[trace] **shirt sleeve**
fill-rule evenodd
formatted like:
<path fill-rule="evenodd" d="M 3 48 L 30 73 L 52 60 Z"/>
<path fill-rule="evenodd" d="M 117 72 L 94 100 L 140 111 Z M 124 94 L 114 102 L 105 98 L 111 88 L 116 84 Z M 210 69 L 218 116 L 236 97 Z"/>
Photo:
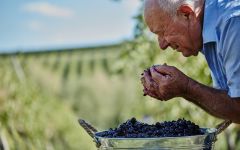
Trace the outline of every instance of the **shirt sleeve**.
<path fill-rule="evenodd" d="M 215 77 L 215 76 L 211 70 L 210 71 L 212 80 L 212 84 L 213 88 L 218 89 L 222 89 L 217 80 Z"/>
<path fill-rule="evenodd" d="M 228 89 L 229 87 L 228 95 L 231 97 L 240 97 L 240 16 L 236 16 L 238 17 L 233 17 L 229 19 L 228 20 L 223 26 L 222 24 L 221 36 L 219 41 L 219 45 L 221 50 L 221 54 L 223 61 L 223 66 L 226 74 Z"/>

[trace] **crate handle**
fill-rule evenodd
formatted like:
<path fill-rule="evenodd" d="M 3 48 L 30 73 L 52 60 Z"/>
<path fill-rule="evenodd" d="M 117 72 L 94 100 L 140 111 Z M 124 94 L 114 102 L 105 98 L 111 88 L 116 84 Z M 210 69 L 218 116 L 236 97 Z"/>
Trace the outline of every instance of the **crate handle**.
<path fill-rule="evenodd" d="M 98 148 L 102 145 L 101 144 L 95 136 L 95 133 L 98 132 L 97 129 L 96 129 L 91 125 L 84 120 L 83 119 L 79 119 L 78 121 L 79 123 L 83 128 L 93 139 L 96 144 L 97 149 Z"/>
<path fill-rule="evenodd" d="M 232 122 L 231 120 L 226 120 L 216 126 L 217 131 L 216 132 L 217 136 L 219 134 L 229 126 Z"/>

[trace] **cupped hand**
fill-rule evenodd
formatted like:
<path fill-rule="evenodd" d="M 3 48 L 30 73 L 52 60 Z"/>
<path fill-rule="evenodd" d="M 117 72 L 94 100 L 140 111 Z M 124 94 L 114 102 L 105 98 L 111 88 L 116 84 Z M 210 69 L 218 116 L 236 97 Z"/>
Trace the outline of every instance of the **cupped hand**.
<path fill-rule="evenodd" d="M 144 73 L 142 74 L 141 81 L 143 85 L 144 89 L 143 88 L 144 95 L 148 95 L 159 100 L 168 100 L 175 97 L 182 97 L 187 93 L 188 83 L 190 78 L 183 73 L 175 67 L 164 64 L 165 65 L 157 65 L 153 66 L 148 69 L 144 70 Z"/>

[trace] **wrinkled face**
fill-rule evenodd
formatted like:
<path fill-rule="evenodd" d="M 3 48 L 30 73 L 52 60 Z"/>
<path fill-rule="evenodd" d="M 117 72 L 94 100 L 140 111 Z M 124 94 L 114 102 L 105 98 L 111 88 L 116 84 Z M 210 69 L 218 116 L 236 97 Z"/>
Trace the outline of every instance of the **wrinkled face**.
<path fill-rule="evenodd" d="M 145 9 L 145 20 L 151 32 L 155 33 L 158 37 L 158 40 L 160 48 L 164 50 L 168 47 L 170 46 L 171 48 L 180 52 L 186 57 L 193 55 L 196 56 L 201 48 L 202 48 L 202 37 L 201 33 L 202 31 L 201 22 L 197 19 L 196 18 L 194 13 L 187 17 L 184 15 L 179 15 L 174 18 L 175 19 L 170 18 L 167 14 L 159 9 L 159 6 L 155 5 L 154 6 L 152 6 L 156 8 Z"/>

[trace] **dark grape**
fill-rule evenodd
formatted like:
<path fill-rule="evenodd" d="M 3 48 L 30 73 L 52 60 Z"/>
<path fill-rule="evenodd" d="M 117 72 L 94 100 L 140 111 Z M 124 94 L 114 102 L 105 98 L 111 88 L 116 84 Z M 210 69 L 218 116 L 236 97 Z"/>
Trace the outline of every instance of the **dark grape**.
<path fill-rule="evenodd" d="M 205 134 L 200 130 L 199 126 L 190 121 L 188 121 L 184 119 L 179 119 L 176 121 L 170 121 L 158 122 L 152 125 L 147 124 L 139 121 L 134 118 L 132 118 L 121 124 L 116 128 L 114 129 L 110 128 L 108 131 L 104 131 L 96 134 L 98 135 L 96 136 L 111 138 L 143 138 L 164 137 L 174 137 L 185 136 L 200 135 Z"/>

